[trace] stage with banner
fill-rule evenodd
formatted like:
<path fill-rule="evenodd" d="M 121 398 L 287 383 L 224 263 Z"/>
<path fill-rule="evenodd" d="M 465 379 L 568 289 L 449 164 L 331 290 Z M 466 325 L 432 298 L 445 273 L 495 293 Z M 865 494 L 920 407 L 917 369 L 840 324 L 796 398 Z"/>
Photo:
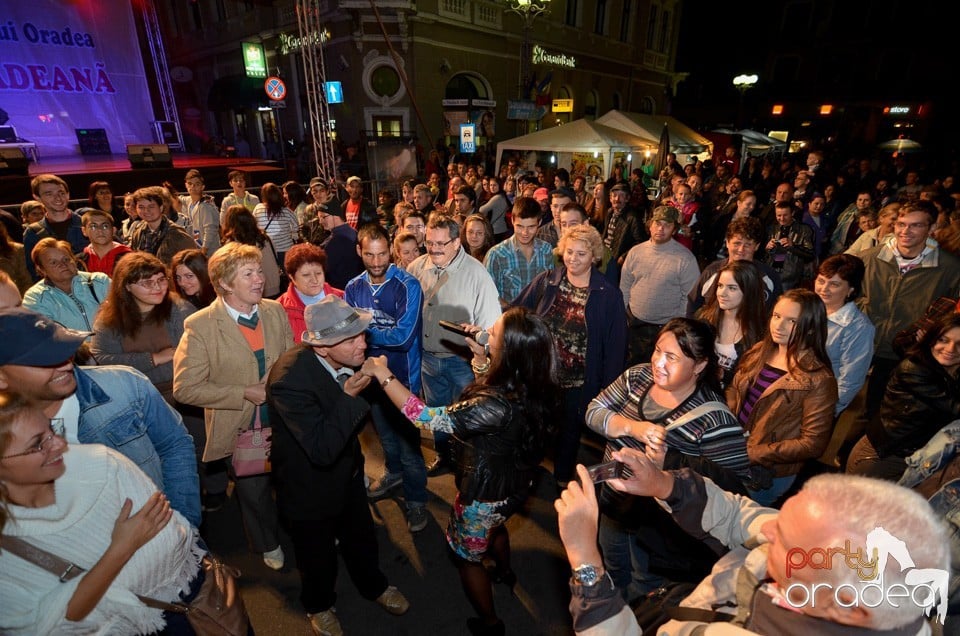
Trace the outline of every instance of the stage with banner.
<path fill-rule="evenodd" d="M 0 29 L 0 118 L 0 126 L 23 142 L 35 144 L 40 158 L 86 154 L 125 154 L 127 144 L 154 143 L 153 123 L 155 119 L 130 0 L 24 0 L 5 3 Z"/>

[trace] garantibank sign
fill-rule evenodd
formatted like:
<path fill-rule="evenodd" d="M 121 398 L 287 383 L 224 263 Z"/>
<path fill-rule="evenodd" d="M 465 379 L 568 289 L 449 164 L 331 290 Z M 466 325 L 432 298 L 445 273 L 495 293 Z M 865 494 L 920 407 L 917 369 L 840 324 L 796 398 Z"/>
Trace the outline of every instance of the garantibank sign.
<path fill-rule="evenodd" d="M 556 66 L 560 66 L 572 69 L 576 68 L 576 61 L 574 57 L 561 53 L 554 53 L 546 51 L 538 45 L 534 45 L 532 49 L 532 64 L 547 64 Z"/>

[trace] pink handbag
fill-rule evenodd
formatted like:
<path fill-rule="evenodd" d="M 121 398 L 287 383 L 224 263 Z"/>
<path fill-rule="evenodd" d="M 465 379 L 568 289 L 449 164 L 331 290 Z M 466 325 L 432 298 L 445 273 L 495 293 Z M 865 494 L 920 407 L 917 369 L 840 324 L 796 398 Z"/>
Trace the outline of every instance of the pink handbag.
<path fill-rule="evenodd" d="M 232 459 L 233 472 L 239 477 L 265 474 L 271 472 L 270 453 L 271 427 L 262 427 L 259 412 L 259 406 L 256 410 L 257 415 L 252 428 L 242 432 L 238 436 Z"/>

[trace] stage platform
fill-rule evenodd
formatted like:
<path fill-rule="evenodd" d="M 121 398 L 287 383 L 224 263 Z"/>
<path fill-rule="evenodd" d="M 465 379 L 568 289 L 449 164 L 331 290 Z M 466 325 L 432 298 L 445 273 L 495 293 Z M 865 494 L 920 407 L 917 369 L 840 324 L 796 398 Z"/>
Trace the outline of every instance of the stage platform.
<path fill-rule="evenodd" d="M 108 181 L 117 197 L 144 186 L 158 185 L 168 180 L 184 195 L 184 174 L 193 167 L 201 171 L 208 191 L 230 190 L 226 175 L 232 170 L 239 169 L 247 172 L 248 187 L 255 189 L 267 182 L 281 183 L 296 176 L 295 171 L 292 175 L 277 161 L 247 158 L 236 158 L 180 153 L 171 153 L 172 168 L 133 168 L 126 154 L 93 156 L 75 155 L 63 157 L 44 156 L 40 162 L 30 161 L 26 175 L 0 175 L 0 208 L 19 212 L 19 206 L 23 201 L 31 198 L 30 181 L 36 174 L 51 173 L 58 175 L 68 183 L 72 202 L 85 201 L 90 183 L 97 180 Z M 71 203 L 74 209 L 81 206 Z"/>

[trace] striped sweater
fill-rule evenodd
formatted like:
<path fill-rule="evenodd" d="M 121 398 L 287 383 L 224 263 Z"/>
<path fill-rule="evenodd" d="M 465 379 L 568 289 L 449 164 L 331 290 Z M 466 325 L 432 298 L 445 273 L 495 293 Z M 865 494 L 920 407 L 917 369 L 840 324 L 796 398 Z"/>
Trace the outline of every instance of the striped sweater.
<path fill-rule="evenodd" d="M 665 426 L 704 402 L 715 400 L 725 402 L 723 397 L 706 387 L 701 386 L 681 404 L 658 421 L 643 414 L 643 402 L 653 383 L 651 364 L 645 363 L 629 368 L 590 402 L 586 412 L 586 424 L 595 431 L 603 435 L 609 420 L 615 413 L 636 421 L 651 421 Z M 726 409 L 713 411 L 668 432 L 666 438 L 668 448 L 690 456 L 703 456 L 724 467 L 731 469 L 744 479 L 748 478 L 749 461 L 746 448 L 746 435 L 733 413 Z M 644 448 L 643 443 L 632 437 L 621 437 L 608 440 L 605 455 L 624 446 L 640 449 Z"/>

